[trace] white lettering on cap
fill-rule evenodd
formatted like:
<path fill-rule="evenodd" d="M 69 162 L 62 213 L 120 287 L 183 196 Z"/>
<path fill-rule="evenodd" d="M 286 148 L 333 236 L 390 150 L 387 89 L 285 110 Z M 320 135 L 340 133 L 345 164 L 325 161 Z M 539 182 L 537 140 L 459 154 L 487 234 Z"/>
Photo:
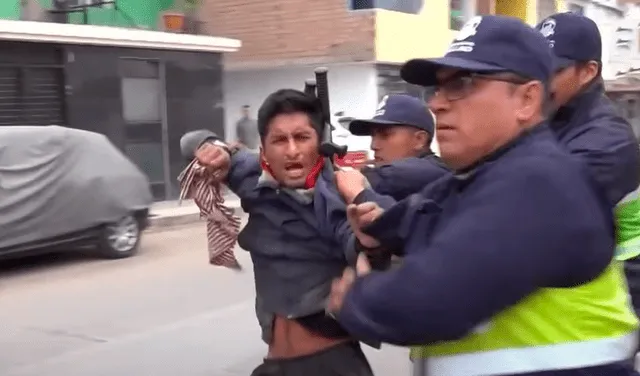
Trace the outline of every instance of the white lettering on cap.
<path fill-rule="evenodd" d="M 482 16 L 475 16 L 468 21 L 459 31 L 454 39 L 456 41 L 460 41 L 465 40 L 473 36 L 477 33 L 477 29 L 480 24 L 482 20 Z"/>
<path fill-rule="evenodd" d="M 556 22 L 553 18 L 548 18 L 550 19 L 545 20 L 541 26 L 539 30 L 542 35 L 546 38 L 548 38 L 555 34 Z"/>
<path fill-rule="evenodd" d="M 482 16 L 475 16 L 468 21 L 459 31 L 454 39 L 454 42 L 448 47 L 447 53 L 454 52 L 470 52 L 474 50 L 475 43 L 470 41 L 465 41 L 477 33 L 477 27 L 481 24 L 482 20 Z"/>
<path fill-rule="evenodd" d="M 557 24 L 555 20 L 556 19 L 550 18 L 543 22 L 539 30 L 539 31 L 543 36 L 549 40 L 549 44 L 551 48 L 553 48 L 555 44 L 555 40 L 551 39 L 548 38 L 551 38 L 555 33 L 555 29 Z"/>
<path fill-rule="evenodd" d="M 388 95 L 385 95 L 382 99 L 378 105 L 376 112 L 374 116 L 380 116 L 385 114 L 386 110 L 386 106 L 388 98 Z"/>

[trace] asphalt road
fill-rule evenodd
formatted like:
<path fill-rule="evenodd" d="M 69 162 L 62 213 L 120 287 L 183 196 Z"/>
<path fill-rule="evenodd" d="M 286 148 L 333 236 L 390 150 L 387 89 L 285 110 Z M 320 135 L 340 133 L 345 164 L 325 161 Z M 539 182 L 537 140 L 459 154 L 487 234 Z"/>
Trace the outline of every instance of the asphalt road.
<path fill-rule="evenodd" d="M 0 264 L 0 376 L 248 376 L 261 359 L 265 352 L 253 310 L 254 291 L 251 270 L 235 272 L 208 265 L 204 242 L 204 229 L 202 225 L 193 225 L 161 232 L 149 233 L 143 241 L 141 252 L 138 256 L 126 260 L 106 261 L 78 255 L 52 256 Z M 389 347 L 379 351 L 366 349 L 377 375 L 410 375 L 407 350 Z M 244 266 L 250 266 L 248 255 L 239 249 L 239 258 Z"/>

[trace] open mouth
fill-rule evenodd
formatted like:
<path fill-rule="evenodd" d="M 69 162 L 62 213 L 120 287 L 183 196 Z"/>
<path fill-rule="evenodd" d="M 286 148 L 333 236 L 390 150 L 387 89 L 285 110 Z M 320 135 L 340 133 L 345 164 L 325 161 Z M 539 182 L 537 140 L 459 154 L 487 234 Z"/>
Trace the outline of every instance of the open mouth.
<path fill-rule="evenodd" d="M 291 177 L 299 177 L 303 175 L 304 170 L 304 166 L 302 163 L 292 162 L 293 163 L 289 163 L 285 164 L 285 172 L 286 170 L 288 176 Z"/>

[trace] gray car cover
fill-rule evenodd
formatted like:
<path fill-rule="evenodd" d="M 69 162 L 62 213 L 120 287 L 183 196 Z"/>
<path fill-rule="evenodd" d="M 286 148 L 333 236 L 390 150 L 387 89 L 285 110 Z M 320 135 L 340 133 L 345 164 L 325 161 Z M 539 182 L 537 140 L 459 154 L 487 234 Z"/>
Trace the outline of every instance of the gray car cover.
<path fill-rule="evenodd" d="M 144 174 L 103 135 L 87 131 L 56 126 L 0 126 L 0 248 L 44 240 L 119 220 L 133 211 L 150 208 L 152 197 L 148 181 Z"/>

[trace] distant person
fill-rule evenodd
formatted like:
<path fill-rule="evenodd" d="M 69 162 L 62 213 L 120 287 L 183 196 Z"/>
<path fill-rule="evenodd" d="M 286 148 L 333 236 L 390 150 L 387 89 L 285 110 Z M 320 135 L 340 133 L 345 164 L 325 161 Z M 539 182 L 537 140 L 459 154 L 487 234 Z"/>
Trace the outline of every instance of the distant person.
<path fill-rule="evenodd" d="M 242 116 L 240 120 L 236 123 L 236 133 L 238 141 L 244 145 L 248 148 L 254 150 L 258 148 L 258 135 L 257 124 L 256 120 L 250 117 L 250 105 L 242 105 L 241 112 Z"/>

